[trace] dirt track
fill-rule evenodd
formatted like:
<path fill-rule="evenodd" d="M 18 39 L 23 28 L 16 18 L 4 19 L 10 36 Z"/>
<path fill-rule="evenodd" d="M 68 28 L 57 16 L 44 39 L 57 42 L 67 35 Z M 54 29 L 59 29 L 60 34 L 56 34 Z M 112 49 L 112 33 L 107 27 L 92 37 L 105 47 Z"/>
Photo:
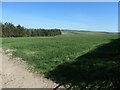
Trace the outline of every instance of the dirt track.
<path fill-rule="evenodd" d="M 39 77 L 35 75 L 27 70 L 27 64 L 26 66 L 25 62 L 23 62 L 17 58 L 16 60 L 14 57 L 14 59 L 10 57 L 12 56 L 8 55 L 7 55 L 1 51 L 0 50 L 0 55 L 2 52 L 2 55 L 0 57 L 2 56 L 2 88 L 53 88 L 57 86 L 57 84 L 47 79 L 42 76 Z M 0 73 L 1 75 L 1 71 Z"/>

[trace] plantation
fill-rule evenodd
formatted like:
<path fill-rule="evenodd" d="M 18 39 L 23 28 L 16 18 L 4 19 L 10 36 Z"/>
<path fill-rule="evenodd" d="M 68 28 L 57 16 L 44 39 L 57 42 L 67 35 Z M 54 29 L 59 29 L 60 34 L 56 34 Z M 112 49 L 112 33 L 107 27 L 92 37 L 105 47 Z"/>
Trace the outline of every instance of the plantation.
<path fill-rule="evenodd" d="M 35 72 L 43 74 L 49 78 L 50 78 L 61 84 L 61 83 L 65 82 L 65 84 L 71 84 L 69 85 L 75 84 L 77 83 L 73 81 L 77 80 L 75 79 L 79 80 L 78 78 L 82 79 L 80 80 L 84 79 L 83 81 L 78 81 L 80 82 L 85 83 L 87 82 L 84 82 L 85 79 L 89 80 L 85 77 L 85 73 L 81 74 L 79 73 L 83 71 L 79 68 L 84 68 L 86 72 L 86 76 L 87 75 L 91 73 L 94 72 L 95 69 L 94 69 L 88 73 L 87 72 L 86 70 L 89 70 L 87 66 L 88 66 L 90 62 L 92 66 L 94 63 L 94 62 L 99 64 L 96 64 L 96 65 L 106 67 L 102 64 L 104 63 L 98 63 L 99 62 L 103 62 L 98 60 L 99 59 L 102 57 L 98 57 L 97 61 L 94 60 L 89 57 L 90 56 L 94 57 L 94 54 L 91 54 L 87 56 L 87 60 L 84 57 L 85 54 L 91 52 L 91 51 L 96 49 L 101 45 L 110 43 L 111 41 L 118 38 L 118 35 L 116 34 L 108 33 L 110 34 L 105 33 L 91 32 L 70 31 L 62 31 L 63 35 L 54 36 L 50 37 L 21 37 L 13 38 L 15 37 L 9 38 L 3 38 L 2 44 L 5 49 L 9 48 L 13 50 L 13 55 L 14 55 L 21 58 L 28 63 Z M 79 56 L 83 56 L 83 59 L 85 62 L 77 62 L 81 64 L 78 64 L 76 62 L 76 58 L 81 57 Z M 72 73 L 76 73 L 75 76 L 76 74 L 76 78 L 73 77 L 74 75 L 70 74 Z M 110 54 L 108 54 L 101 56 L 103 57 L 107 57 L 105 56 Z M 106 64 L 109 68 L 110 63 Z M 77 76 L 78 69 L 79 71 L 80 69 L 80 71 Z M 96 54 L 95 54 L 96 57 L 100 55 Z M 78 75 L 83 75 L 84 77 L 84 78 L 81 76 Z M 76 71 L 74 68 L 78 68 L 77 69 Z M 105 49 L 106 48 L 103 49 L 103 53 Z M 98 67 L 97 69 L 102 69 Z M 88 59 L 91 61 L 87 61 Z M 74 66 L 77 65 L 79 67 Z M 81 61 L 82 61 L 82 59 L 80 59 Z M 79 65 L 82 65 L 83 66 L 80 66 Z M 93 79 L 92 75 L 91 76 Z M 68 68 L 68 72 L 67 71 Z"/>
<path fill-rule="evenodd" d="M 2 33 L 2 36 L 0 33 L 0 36 L 5 37 L 29 37 L 33 36 L 31 37 L 40 36 L 52 36 L 61 35 L 61 33 L 60 29 L 29 29 L 24 27 L 20 25 L 15 26 L 14 24 L 6 22 L 7 23 L 2 23 L 4 24 L 0 23 L 1 24 L 1 28 L 3 29 L 0 29 Z"/>

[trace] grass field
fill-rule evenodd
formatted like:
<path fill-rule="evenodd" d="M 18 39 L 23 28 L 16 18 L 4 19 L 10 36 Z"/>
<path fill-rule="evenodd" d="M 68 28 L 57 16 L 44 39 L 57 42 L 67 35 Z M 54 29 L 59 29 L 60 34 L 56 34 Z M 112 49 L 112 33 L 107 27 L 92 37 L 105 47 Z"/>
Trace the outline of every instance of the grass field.
<path fill-rule="evenodd" d="M 34 67 L 34 71 L 36 71 L 39 73 L 46 73 L 55 68 L 59 65 L 65 63 L 69 62 L 73 62 L 75 59 L 76 58 L 98 47 L 99 45 L 110 42 L 111 39 L 115 39 L 118 37 L 117 34 L 96 33 L 92 32 L 88 32 L 68 31 L 63 31 L 63 35 L 52 37 L 26 37 L 8 38 L 3 38 L 2 45 L 2 47 L 6 49 L 7 48 L 14 50 L 13 52 L 13 56 L 14 55 L 21 58 L 27 62 L 29 64 Z"/>

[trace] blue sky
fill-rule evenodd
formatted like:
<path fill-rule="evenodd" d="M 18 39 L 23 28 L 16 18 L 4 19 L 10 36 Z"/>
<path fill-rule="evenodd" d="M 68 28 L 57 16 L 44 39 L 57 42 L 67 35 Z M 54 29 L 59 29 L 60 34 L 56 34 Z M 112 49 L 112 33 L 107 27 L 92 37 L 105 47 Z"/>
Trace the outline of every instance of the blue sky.
<path fill-rule="evenodd" d="M 83 30 L 98 31 L 117 32 L 118 30 L 118 3 L 116 2 L 76 2 L 3 2 L 2 5 L 2 21 L 5 22 L 10 22 L 16 25 L 20 24 L 21 25 L 27 28 L 56 28 L 64 29 Z"/>

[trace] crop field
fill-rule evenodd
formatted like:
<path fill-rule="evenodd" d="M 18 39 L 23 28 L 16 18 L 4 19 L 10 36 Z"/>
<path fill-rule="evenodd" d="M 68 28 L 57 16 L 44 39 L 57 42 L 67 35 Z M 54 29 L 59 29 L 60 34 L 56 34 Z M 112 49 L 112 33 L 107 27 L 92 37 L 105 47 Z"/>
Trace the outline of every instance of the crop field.
<path fill-rule="evenodd" d="M 113 39 L 119 38 L 117 34 L 97 33 L 98 32 L 88 32 L 70 31 L 62 31 L 63 34 L 62 35 L 47 37 L 19 37 L 3 38 L 2 41 L 2 46 L 5 50 L 6 49 L 10 48 L 9 49 L 13 50 L 13 55 L 21 58 L 25 61 L 31 66 L 33 67 L 33 71 L 44 74 L 54 69 L 59 65 L 70 62 L 72 62 L 78 57 L 96 48 L 100 45 L 107 43 L 108 43 Z"/>

